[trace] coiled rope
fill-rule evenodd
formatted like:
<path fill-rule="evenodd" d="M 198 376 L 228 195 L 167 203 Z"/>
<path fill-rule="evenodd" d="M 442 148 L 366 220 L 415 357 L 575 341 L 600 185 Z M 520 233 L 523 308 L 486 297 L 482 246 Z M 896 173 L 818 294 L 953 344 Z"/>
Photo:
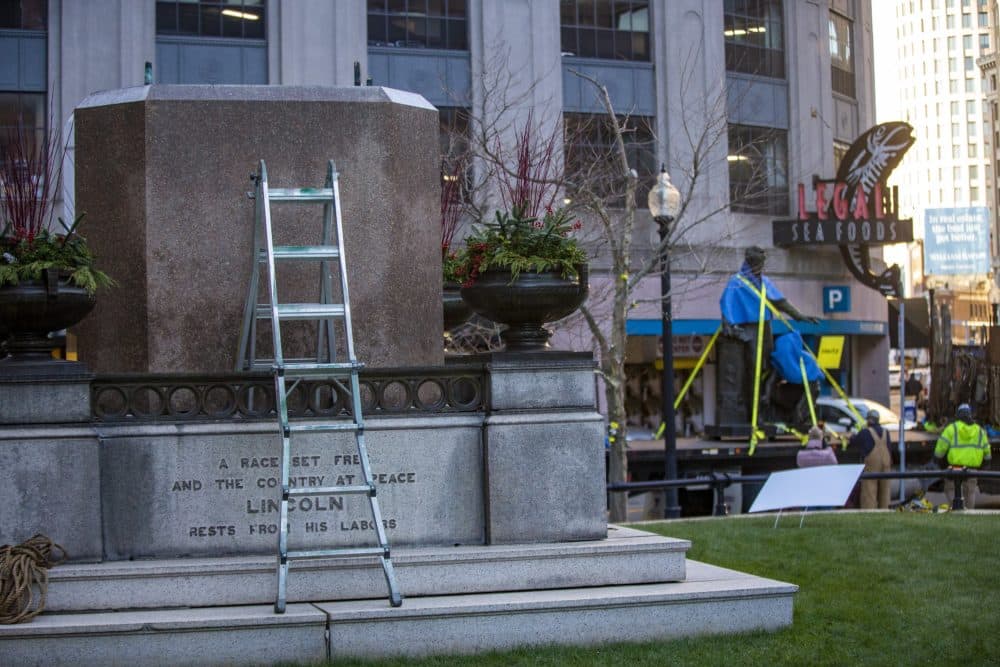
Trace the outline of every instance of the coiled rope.
<path fill-rule="evenodd" d="M 31 619 L 44 609 L 48 582 L 48 569 L 66 560 L 67 556 L 65 549 L 42 534 L 38 534 L 16 546 L 6 545 L 0 546 L 0 624 L 13 624 Z M 53 552 L 58 552 L 59 556 L 53 556 Z"/>

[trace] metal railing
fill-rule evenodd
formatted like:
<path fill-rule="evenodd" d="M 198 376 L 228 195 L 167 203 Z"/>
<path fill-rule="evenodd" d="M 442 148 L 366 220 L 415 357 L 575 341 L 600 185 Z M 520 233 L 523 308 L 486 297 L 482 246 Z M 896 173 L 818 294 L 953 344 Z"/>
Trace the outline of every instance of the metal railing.
<path fill-rule="evenodd" d="M 656 480 L 639 482 L 611 483 L 607 485 L 607 493 L 659 490 L 669 488 L 685 488 L 697 486 L 711 486 L 715 499 L 712 516 L 726 516 L 728 512 L 724 497 L 723 490 L 732 484 L 745 483 L 764 483 L 771 474 L 739 475 L 713 472 L 708 476 L 695 477 L 670 480 Z M 913 470 L 876 473 L 862 473 L 859 479 L 951 479 L 956 481 L 952 509 L 961 510 L 965 508 L 965 504 L 961 482 L 973 478 L 1000 479 L 1000 471 L 971 469 Z"/>
<path fill-rule="evenodd" d="M 151 374 L 99 376 L 91 382 L 91 416 L 94 421 L 106 423 L 135 422 L 269 419 L 275 416 L 273 377 L 267 373 L 234 373 L 215 375 Z M 451 366 L 363 371 L 360 378 L 362 413 L 367 416 L 410 416 L 439 413 L 466 413 L 484 411 L 486 380 L 482 365 L 465 367 Z M 327 380 L 301 380 L 290 389 L 288 400 L 290 418 L 338 418 L 349 414 L 351 399 L 349 385 Z"/>

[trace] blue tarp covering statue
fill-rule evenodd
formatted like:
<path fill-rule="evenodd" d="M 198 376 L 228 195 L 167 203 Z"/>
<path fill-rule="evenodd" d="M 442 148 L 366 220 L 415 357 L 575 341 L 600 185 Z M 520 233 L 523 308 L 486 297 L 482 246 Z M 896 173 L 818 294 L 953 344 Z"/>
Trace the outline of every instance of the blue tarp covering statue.
<path fill-rule="evenodd" d="M 800 359 L 804 365 L 808 383 L 820 380 L 823 376 L 822 371 L 813 357 L 805 353 L 802 337 L 796 330 L 776 337 L 773 351 L 770 357 L 771 364 L 777 372 L 781 379 L 794 384 L 802 385 L 802 371 L 800 367 Z"/>
<path fill-rule="evenodd" d="M 776 314 L 768 307 L 764 308 L 762 333 L 759 346 L 757 339 L 761 314 L 761 294 L 776 311 L 796 320 L 817 323 L 819 319 L 801 313 L 763 273 L 766 254 L 762 248 L 754 246 L 746 249 L 741 269 L 730 278 L 720 298 L 723 340 L 719 343 L 727 352 L 720 352 L 717 391 L 720 416 L 719 433 L 723 435 L 739 433 L 737 421 L 745 423 L 751 422 L 748 408 L 752 405 L 755 391 L 754 382 L 761 382 L 759 396 L 760 416 L 766 421 L 801 423 L 809 419 L 799 359 L 805 364 L 810 390 L 815 391 L 822 373 L 813 358 L 806 353 L 801 335 L 794 331 L 774 341 L 770 325 Z M 760 347 L 762 365 L 760 377 L 755 372 L 758 347 Z"/>

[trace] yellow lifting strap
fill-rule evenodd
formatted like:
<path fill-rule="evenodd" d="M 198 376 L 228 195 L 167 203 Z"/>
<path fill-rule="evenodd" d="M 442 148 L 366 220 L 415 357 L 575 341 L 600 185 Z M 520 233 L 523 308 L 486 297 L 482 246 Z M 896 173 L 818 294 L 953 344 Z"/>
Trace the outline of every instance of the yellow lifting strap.
<path fill-rule="evenodd" d="M 817 421 L 815 407 L 811 393 L 810 385 L 805 367 L 804 361 L 800 356 L 799 363 L 802 379 L 802 383 L 809 408 L 811 423 L 813 427 L 817 426 Z"/>
<path fill-rule="evenodd" d="M 763 289 L 758 292 L 760 304 L 757 327 L 757 334 L 754 377 L 753 386 L 754 387 L 752 408 L 750 445 L 748 455 L 753 456 L 758 441 L 764 438 L 765 434 L 758 427 L 759 397 L 760 391 L 760 379 L 762 368 L 763 338 L 765 319 L 765 309 L 768 304 L 765 291 Z M 747 280 L 741 276 L 744 281 L 749 284 Z"/>
<path fill-rule="evenodd" d="M 721 325 L 712 336 L 688 378 L 685 382 L 674 402 L 674 410 L 677 410 L 680 404 L 708 357 L 717 339 L 721 332 Z"/>

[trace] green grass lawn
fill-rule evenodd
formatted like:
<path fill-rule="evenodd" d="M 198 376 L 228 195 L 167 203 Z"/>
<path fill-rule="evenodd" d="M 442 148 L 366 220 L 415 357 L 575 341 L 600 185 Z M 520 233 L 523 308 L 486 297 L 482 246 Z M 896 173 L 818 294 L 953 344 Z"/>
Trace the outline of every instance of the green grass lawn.
<path fill-rule="evenodd" d="M 683 665 L 1000 665 L 1000 515 L 877 513 L 810 513 L 800 530 L 798 514 L 786 515 L 774 530 L 774 516 L 683 521 L 640 525 L 645 530 L 693 541 L 690 558 L 796 584 L 801 588 L 794 598 L 794 621 L 792 627 L 773 633 L 762 632 L 637 644 L 620 644 L 595 647 L 530 649 L 474 656 L 372 662 L 336 662 L 340 665 L 623 665 L 638 664 Z"/>

